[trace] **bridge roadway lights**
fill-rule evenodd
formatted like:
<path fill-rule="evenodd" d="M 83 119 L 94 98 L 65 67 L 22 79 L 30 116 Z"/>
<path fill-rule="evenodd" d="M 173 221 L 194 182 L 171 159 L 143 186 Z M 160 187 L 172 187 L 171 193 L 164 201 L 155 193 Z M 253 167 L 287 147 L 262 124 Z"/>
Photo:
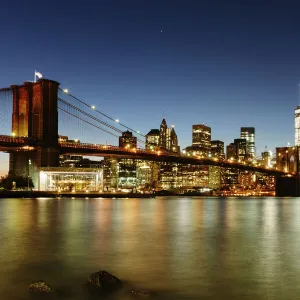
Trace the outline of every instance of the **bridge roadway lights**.
<path fill-rule="evenodd" d="M 61 154 L 77 154 L 97 156 L 103 156 L 126 157 L 152 161 L 173 162 L 185 164 L 198 165 L 209 165 L 222 167 L 227 168 L 232 168 L 258 172 L 268 174 L 272 176 L 286 176 L 288 173 L 281 170 L 250 165 L 250 164 L 239 163 L 235 163 L 230 161 L 226 161 L 204 158 L 201 159 L 188 156 L 164 153 L 160 153 L 139 149 L 135 149 L 135 151 L 131 151 L 127 149 L 114 146 L 77 143 L 67 142 L 60 142 L 60 148 Z M 291 176 L 295 176 L 295 174 L 290 174 Z"/>

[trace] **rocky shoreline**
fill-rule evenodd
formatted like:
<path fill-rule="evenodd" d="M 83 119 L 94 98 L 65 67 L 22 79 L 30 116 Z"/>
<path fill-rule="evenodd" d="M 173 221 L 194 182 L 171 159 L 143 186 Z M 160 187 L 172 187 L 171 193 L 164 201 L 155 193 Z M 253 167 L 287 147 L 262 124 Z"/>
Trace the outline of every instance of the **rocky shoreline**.
<path fill-rule="evenodd" d="M 83 283 L 83 288 L 85 293 L 87 293 L 89 297 L 93 297 L 90 299 L 97 299 L 105 297 L 115 293 L 122 290 L 127 294 L 139 297 L 151 297 L 156 296 L 154 292 L 142 289 L 138 289 L 132 286 L 127 284 L 115 276 L 103 270 L 96 272 L 90 274 L 86 282 Z M 31 283 L 29 287 L 29 292 L 31 296 L 35 297 L 39 297 L 39 299 L 57 299 L 60 297 L 60 293 L 43 280 L 39 280 Z"/>

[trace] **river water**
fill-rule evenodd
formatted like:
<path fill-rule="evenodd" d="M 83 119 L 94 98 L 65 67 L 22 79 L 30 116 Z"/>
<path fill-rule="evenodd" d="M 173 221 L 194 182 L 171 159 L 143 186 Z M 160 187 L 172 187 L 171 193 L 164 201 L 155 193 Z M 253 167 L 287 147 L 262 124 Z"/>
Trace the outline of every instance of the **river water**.
<path fill-rule="evenodd" d="M 0 300 L 29 299 L 28 286 L 32 281 L 43 279 L 60 292 L 59 299 L 87 299 L 82 285 L 90 273 L 100 270 L 106 270 L 131 285 L 156 292 L 156 299 L 256 299 L 300 299 L 300 199 L 292 198 L 244 198 L 159 197 L 153 199 L 0 199 Z M 111 299 L 136 299 L 131 293 L 115 294 Z"/>

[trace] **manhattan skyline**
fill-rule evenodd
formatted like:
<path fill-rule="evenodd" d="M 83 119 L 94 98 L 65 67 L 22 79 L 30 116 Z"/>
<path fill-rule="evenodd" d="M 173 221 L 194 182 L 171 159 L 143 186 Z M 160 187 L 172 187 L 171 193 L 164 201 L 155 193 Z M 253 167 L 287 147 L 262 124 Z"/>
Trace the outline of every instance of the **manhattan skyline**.
<path fill-rule="evenodd" d="M 2 5 L 3 16 L 0 22 L 2 30 L 2 46 L 0 82 L 3 87 L 33 79 L 34 69 L 38 70 L 47 78 L 59 81 L 62 88 L 68 88 L 71 93 L 145 134 L 151 129 L 159 127 L 163 113 L 170 127 L 174 123 L 181 148 L 191 145 L 192 125 L 202 123 L 212 128 L 212 139 L 222 140 L 227 145 L 240 136 L 240 127 L 255 127 L 257 155 L 267 146 L 269 150 L 294 142 L 294 109 L 299 104 L 300 60 L 299 56 L 300 44 L 298 33 L 300 26 L 298 15 L 299 6 L 295 4 L 272 3 L 272 10 L 267 2 L 247 1 L 242 4 L 237 1 L 202 3 L 191 1 L 160 1 L 142 2 L 136 1 L 108 3 L 104 1 L 87 1 L 84 6 L 74 3 L 52 1 L 50 6 L 33 0 L 30 7 L 18 0 L 17 5 L 8 3 Z M 1 154 L 1 162 L 8 161 L 8 155 Z"/>

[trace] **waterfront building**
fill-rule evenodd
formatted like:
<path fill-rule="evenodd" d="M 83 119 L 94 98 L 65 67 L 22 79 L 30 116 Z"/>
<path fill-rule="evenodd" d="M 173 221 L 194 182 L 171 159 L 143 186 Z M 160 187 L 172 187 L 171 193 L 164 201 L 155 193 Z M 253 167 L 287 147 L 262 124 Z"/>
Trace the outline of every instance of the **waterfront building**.
<path fill-rule="evenodd" d="M 137 138 L 134 136 L 133 136 L 132 132 L 128 131 L 122 132 L 122 136 L 119 137 L 119 147 L 122 148 L 136 148 L 137 146 Z"/>
<path fill-rule="evenodd" d="M 123 188 L 135 188 L 137 179 L 136 175 L 137 163 L 135 159 L 119 159 L 118 162 L 118 187 L 122 189 Z"/>
<path fill-rule="evenodd" d="M 159 146 L 160 130 L 158 129 L 151 129 L 146 136 L 146 149 L 149 150 L 157 149 Z"/>
<path fill-rule="evenodd" d="M 183 190 L 192 189 L 198 189 L 204 187 L 208 187 L 209 185 L 209 167 L 207 166 L 195 165 L 182 165 L 182 176 L 181 174 L 182 181 L 181 185 L 182 185 Z"/>
<path fill-rule="evenodd" d="M 96 168 L 97 169 L 89 168 L 75 168 L 49 167 L 45 167 L 40 169 L 39 178 L 39 185 L 38 190 L 43 191 L 74 192 L 82 191 L 89 192 L 98 192 L 102 190 L 103 186 L 103 174 L 102 169 Z"/>
<path fill-rule="evenodd" d="M 159 164 L 158 183 L 158 189 L 167 190 L 174 190 L 178 188 L 181 184 L 179 178 L 180 178 L 180 174 L 179 173 L 181 170 L 180 165 L 179 167 L 177 163 L 164 162 L 160 162 Z"/>
<path fill-rule="evenodd" d="M 157 174 L 155 177 L 154 170 L 154 162 L 138 160 L 136 166 L 136 187 L 141 190 L 152 190 L 155 186 L 154 181 L 157 182 Z"/>
<path fill-rule="evenodd" d="M 108 191 L 112 191 L 117 189 L 118 187 L 118 169 L 119 171 L 118 160 L 115 158 L 105 157 L 103 163 L 103 189 L 105 192 Z"/>
<path fill-rule="evenodd" d="M 256 181 L 256 175 L 252 172 L 244 171 L 239 173 L 238 181 L 240 186 L 243 188 L 251 188 L 255 187 Z"/>
<path fill-rule="evenodd" d="M 221 186 L 224 175 L 224 168 L 217 166 L 209 166 L 209 187 L 215 189 L 220 188 Z M 219 140 L 212 140 L 211 143 L 211 157 L 223 160 L 225 159 L 224 146 L 224 142 Z"/>
<path fill-rule="evenodd" d="M 222 185 L 225 186 L 233 186 L 238 185 L 239 181 L 239 170 L 230 168 L 224 168 L 224 173 L 222 181 Z"/>
<path fill-rule="evenodd" d="M 215 189 L 220 188 L 222 183 L 222 179 L 224 175 L 224 169 L 223 167 L 215 166 L 209 166 L 209 171 L 208 169 L 209 174 L 208 183 L 208 187 Z"/>
<path fill-rule="evenodd" d="M 240 137 L 241 139 L 245 139 L 247 143 L 247 159 L 254 160 L 255 158 L 256 153 L 255 144 L 255 128 L 253 127 L 241 127 Z"/>

